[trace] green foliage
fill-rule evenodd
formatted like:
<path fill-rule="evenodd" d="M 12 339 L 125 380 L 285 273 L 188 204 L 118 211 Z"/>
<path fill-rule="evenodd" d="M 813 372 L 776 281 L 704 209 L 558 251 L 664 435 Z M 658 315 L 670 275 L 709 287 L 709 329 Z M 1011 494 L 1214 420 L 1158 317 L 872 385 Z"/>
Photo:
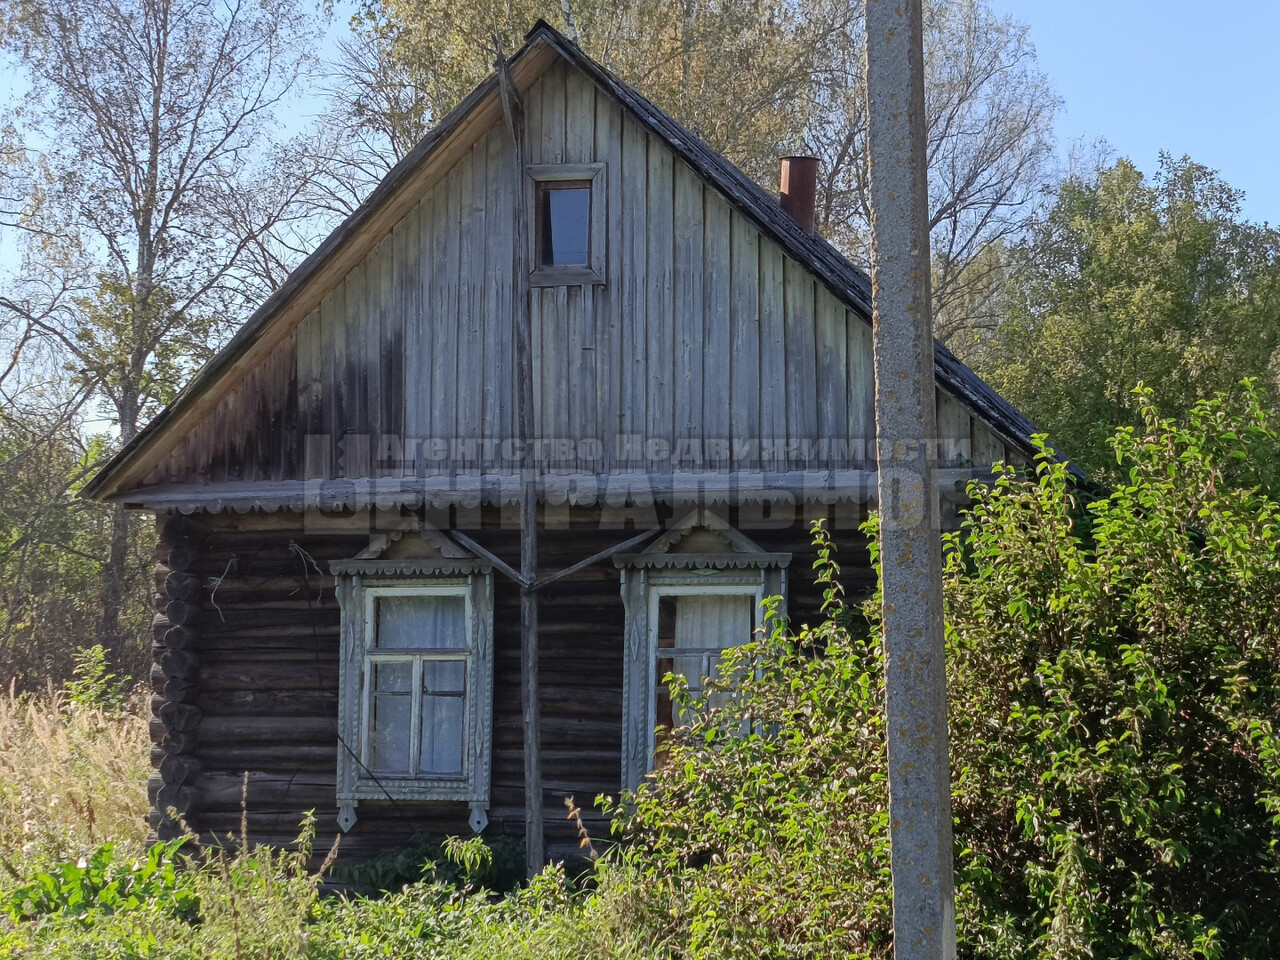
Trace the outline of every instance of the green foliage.
<path fill-rule="evenodd" d="M 333 877 L 358 890 L 374 893 L 398 890 L 407 884 L 426 882 L 459 887 L 467 886 L 499 891 L 511 891 L 525 876 L 524 846 L 522 841 L 514 838 L 500 837 L 487 844 L 476 837 L 466 840 L 425 835 L 415 838 L 394 851 L 369 860 L 334 865 Z"/>
<path fill-rule="evenodd" d="M 73 676 L 64 686 L 63 690 L 67 707 L 73 709 L 77 707 L 97 707 L 109 710 L 122 710 L 128 700 L 128 684 L 108 668 L 106 652 L 100 643 L 78 651 L 74 658 Z"/>
<path fill-rule="evenodd" d="M 1032 483 L 1006 470 L 992 488 L 974 488 L 974 504 L 962 531 L 950 538 L 946 578 L 952 697 L 952 733 L 962 927 L 971 956 L 990 958 L 1084 956 L 1247 958 L 1271 955 L 1280 943 L 1280 765 L 1275 732 L 1280 706 L 1280 506 L 1269 481 L 1277 435 L 1250 390 L 1239 406 L 1216 400 L 1195 405 L 1186 428 L 1158 418 L 1149 390 L 1136 395 L 1143 427 L 1118 431 L 1112 443 L 1124 478 L 1108 496 L 1082 504 L 1063 465 L 1041 457 Z"/>
<path fill-rule="evenodd" d="M 632 842 L 626 860 L 646 881 L 638 890 L 645 912 L 661 919 L 666 934 L 688 944 L 683 955 L 692 958 L 809 956 L 860 957 L 884 955 L 889 938 L 888 839 L 882 665 L 876 636 L 858 638 L 838 625 L 845 611 L 830 539 L 820 524 L 815 529 L 818 581 L 824 585 L 826 622 L 790 635 L 782 628 L 752 644 L 728 651 L 704 698 L 691 699 L 677 676 L 668 677 L 674 700 L 695 717 L 690 724 L 664 736 L 659 767 L 636 795 L 610 805 L 618 831 Z"/>
<path fill-rule="evenodd" d="M 78 423 L 0 411 L 0 677 L 16 680 L 19 689 L 33 690 L 61 684 L 74 674 L 76 652 L 99 641 L 102 564 L 109 554 L 112 535 L 111 508 L 77 499 L 76 492 L 103 457 L 102 441 L 81 435 Z M 142 677 L 150 654 L 149 626 L 152 617 L 149 532 L 135 526 L 122 570 L 128 592 L 119 623 L 131 641 L 109 654 L 110 668 L 130 678 Z"/>
<path fill-rule="evenodd" d="M 54 872 L 38 872 L 33 880 L 8 894 L 3 907 L 12 920 L 18 921 L 59 914 L 83 917 L 89 914 L 109 915 L 121 910 L 136 909 L 148 901 L 164 903 L 174 916 L 190 920 L 198 916 L 199 904 L 192 892 L 180 883 L 180 864 L 176 855 L 189 838 L 180 837 L 171 841 L 154 843 L 141 859 L 123 862 L 117 857 L 115 843 L 106 843 L 86 859 L 61 864 Z"/>
<path fill-rule="evenodd" d="M 1008 285 L 994 334 L 963 351 L 986 378 L 1095 476 L 1109 475 L 1113 461 L 1109 440 L 1115 428 L 1141 424 L 1141 411 L 1131 391 L 1140 381 L 1149 384 L 1166 415 L 1186 417 L 1196 402 L 1220 392 L 1236 392 L 1241 377 L 1260 378 L 1267 404 L 1274 409 L 1280 379 L 1280 231 L 1242 221 L 1238 193 L 1212 171 L 1189 160 L 1162 156 L 1156 175 L 1149 179 L 1124 159 L 1090 177 L 1073 176 L 1061 184 L 1051 206 L 1029 225 L 1025 239 L 1007 249 L 1003 269 Z"/>

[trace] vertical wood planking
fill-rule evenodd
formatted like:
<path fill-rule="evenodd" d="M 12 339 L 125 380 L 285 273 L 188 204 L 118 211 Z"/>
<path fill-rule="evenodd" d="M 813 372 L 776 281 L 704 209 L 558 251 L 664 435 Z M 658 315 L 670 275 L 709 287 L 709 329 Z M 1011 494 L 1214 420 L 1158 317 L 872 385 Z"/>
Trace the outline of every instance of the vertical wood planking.
<path fill-rule="evenodd" d="M 648 392 L 646 406 L 646 434 L 649 439 L 665 441 L 668 450 L 673 439 L 674 414 L 672 409 L 674 365 L 673 353 L 674 335 L 672 293 L 673 251 L 673 156 L 668 150 L 655 144 L 648 149 L 648 196 L 649 200 L 647 266 L 645 297 L 645 319 L 648 343 Z M 669 460 L 658 468 L 664 473 L 670 469 Z"/>
<path fill-rule="evenodd" d="M 704 343 L 702 377 L 703 440 L 726 440 L 730 434 L 730 380 L 731 328 L 730 320 L 731 270 L 730 208 L 718 195 L 709 191 L 704 196 L 704 281 Z"/>
<path fill-rule="evenodd" d="M 565 101 L 568 70 L 564 64 L 558 64 L 546 73 L 538 85 L 541 107 L 539 126 L 541 150 L 540 159 L 535 162 L 543 163 L 564 163 L 565 139 Z"/>
<path fill-rule="evenodd" d="M 648 137 L 634 120 L 623 114 L 622 186 L 621 221 L 617 226 L 623 249 L 621 275 L 614 285 L 622 291 L 620 318 L 624 339 L 620 416 L 621 432 L 625 441 L 642 436 L 645 428 L 646 378 L 645 285 L 647 246 L 647 213 Z M 629 450 L 625 456 L 628 468 L 644 468 L 635 450 Z"/>
<path fill-rule="evenodd" d="M 785 312 L 784 326 L 787 390 L 787 415 L 788 441 L 801 443 L 801 449 L 816 437 L 817 430 L 816 403 L 816 382 L 814 296 L 815 284 L 810 274 L 791 258 L 784 259 L 784 290 Z M 793 459 L 791 466 L 797 470 L 805 467 L 804 457 Z"/>
<path fill-rule="evenodd" d="M 543 372 L 545 387 L 544 411 L 548 414 L 543 437 L 559 439 L 572 436 L 568 421 L 569 401 L 569 342 L 567 334 L 569 287 L 562 285 L 542 289 L 542 313 L 544 356 L 547 367 Z"/>
<path fill-rule="evenodd" d="M 762 239 L 760 243 L 760 329 L 761 338 L 760 355 L 760 436 L 763 441 L 785 442 L 787 434 L 787 404 L 784 324 L 784 257 L 781 250 L 772 242 Z M 761 469 L 772 470 L 785 468 L 785 462 L 772 458 L 766 459 L 762 453 Z"/>
<path fill-rule="evenodd" d="M 302 446 L 302 478 L 307 479 L 318 477 L 321 464 L 312 458 L 307 438 L 321 435 L 323 431 L 323 395 L 321 362 L 320 311 L 316 309 L 310 312 L 302 321 L 298 330 L 298 395 L 300 442 Z"/>
<path fill-rule="evenodd" d="M 971 421 L 971 434 L 972 456 L 975 467 L 984 471 L 989 471 L 994 463 L 1004 460 L 1005 452 L 1003 442 L 981 421 L 975 417 Z"/>
<path fill-rule="evenodd" d="M 403 324 L 397 304 L 397 276 L 402 270 L 402 250 L 397 248 L 397 240 L 402 240 L 393 229 L 386 239 L 385 244 L 387 254 L 381 266 L 381 279 L 379 300 L 377 348 L 381 354 L 379 387 L 370 400 L 377 412 L 378 444 L 386 458 L 399 458 L 398 441 L 402 434 L 403 399 Z M 399 463 L 387 462 L 382 469 L 390 475 L 399 475 Z"/>
<path fill-rule="evenodd" d="M 485 373 L 482 324 L 484 191 L 485 157 L 482 140 L 470 150 L 462 160 L 457 184 L 460 206 L 456 240 L 459 250 L 458 305 L 458 333 L 455 395 L 457 404 L 456 436 L 461 439 L 478 439 L 481 429 L 482 405 L 481 389 Z M 470 453 L 471 447 L 464 445 L 468 453 L 458 466 L 472 471 L 479 463 Z"/>
<path fill-rule="evenodd" d="M 418 450 L 415 425 L 418 421 L 417 411 L 424 405 L 423 353 L 421 295 L 421 275 L 428 269 L 421 257 L 421 218 L 422 204 L 420 200 L 396 228 L 403 236 L 401 242 L 404 257 L 397 263 L 398 314 L 401 327 L 404 358 L 402 366 L 404 407 L 400 415 L 400 431 L 402 435 L 405 463 L 403 474 L 416 475 Z"/>
<path fill-rule="evenodd" d="M 948 394 L 938 389 L 937 394 L 938 462 L 940 466 L 949 467 L 963 466 L 971 462 L 972 453 L 970 416 L 966 407 Z"/>
<path fill-rule="evenodd" d="M 367 259 L 362 360 L 366 373 L 365 390 L 366 419 L 361 431 L 368 431 L 372 474 L 377 476 L 376 457 L 382 430 L 381 405 L 383 390 L 389 386 L 393 378 L 389 375 L 383 378 L 383 366 L 390 363 L 390 357 L 385 356 L 381 348 L 381 333 L 384 291 L 389 287 L 388 273 L 394 252 L 393 234 L 388 234 L 378 244 Z"/>
<path fill-rule="evenodd" d="M 441 297 L 440 310 L 431 323 L 433 351 L 432 419 L 432 437 L 450 444 L 457 434 L 457 380 L 460 258 L 458 236 L 462 205 L 459 186 L 456 179 L 461 171 L 456 166 L 444 179 L 434 227 L 439 235 L 442 258 L 438 261 L 436 285 Z"/>
<path fill-rule="evenodd" d="M 564 162 L 573 164 L 588 163 L 594 159 L 595 85 L 581 71 L 569 70 L 566 77 L 564 132 L 565 130 Z"/>
<path fill-rule="evenodd" d="M 342 420 L 342 399 L 337 387 L 340 368 L 339 346 L 341 342 L 344 289 L 340 284 L 322 300 L 320 308 L 321 333 L 320 356 L 322 374 L 323 408 L 321 435 L 323 439 L 316 443 L 324 445 L 323 463 L 328 476 L 337 476 L 337 442 Z"/>
<path fill-rule="evenodd" d="M 285 341 L 284 350 L 286 376 L 282 385 L 284 406 L 280 423 L 279 460 L 271 478 L 278 481 L 300 476 L 300 462 L 299 449 L 300 441 L 298 397 L 298 331 L 296 328 Z"/>
<path fill-rule="evenodd" d="M 758 440 L 760 434 L 760 341 L 759 296 L 760 271 L 759 254 L 759 234 L 755 227 L 735 212 L 730 223 L 731 248 L 730 363 L 730 418 L 731 438 L 734 442 Z"/>
<path fill-rule="evenodd" d="M 548 392 L 545 380 L 546 364 L 542 317 L 543 313 L 542 288 L 532 288 L 529 293 L 530 303 L 531 360 L 533 373 L 533 422 L 537 436 L 545 436 L 548 411 Z M 525 96 L 527 156 L 527 162 L 531 164 L 543 163 L 550 147 L 544 141 L 548 126 L 544 119 L 546 95 L 545 88 L 553 74 L 549 71 L 529 89 Z M 531 179 L 525 176 L 519 186 L 520 200 L 533 215 L 537 188 Z M 529 265 L 534 265 L 533 252 L 536 247 L 536 217 L 531 215 L 529 221 Z"/>
<path fill-rule="evenodd" d="M 568 404 L 569 382 L 568 294 L 564 286 L 543 288 L 534 294 L 542 300 L 540 312 L 543 395 L 542 404 L 543 414 L 541 435 L 545 438 L 562 438 L 570 436 Z M 565 113 L 567 70 L 558 63 L 539 83 L 540 103 L 539 126 L 542 163 L 561 163 L 564 159 L 566 136 L 566 120 Z"/>
<path fill-rule="evenodd" d="M 624 329 L 622 318 L 623 269 L 622 144 L 623 129 L 621 109 L 612 98 L 599 92 L 595 102 L 595 161 L 605 163 L 605 200 L 607 207 L 605 241 L 608 246 L 606 258 L 606 284 L 597 290 L 594 303 L 596 316 L 596 344 L 598 425 L 604 447 L 604 470 L 609 473 L 617 469 L 618 437 L 621 427 L 623 345 Z"/>
<path fill-rule="evenodd" d="M 582 454 L 581 440 L 598 437 L 594 285 L 588 284 L 569 290 L 568 343 L 568 419 L 570 430 L 567 436 L 579 443 L 575 467 L 580 472 L 595 472 L 599 465 Z M 595 85 L 578 70 L 569 70 L 566 77 L 565 114 L 565 162 L 586 164 L 594 159 L 595 123 Z"/>
<path fill-rule="evenodd" d="M 419 257 L 423 265 L 418 281 L 419 317 L 419 351 L 417 376 L 420 382 L 419 391 L 422 403 L 411 412 L 414 419 L 409 431 L 418 440 L 425 441 L 433 435 L 432 413 L 435 401 L 435 364 L 439 347 L 436 338 L 436 323 L 442 309 L 443 292 L 438 279 L 443 253 L 439 223 L 443 210 L 441 200 L 442 192 L 436 187 L 426 195 L 421 204 L 419 224 Z M 426 456 L 427 448 L 425 442 L 418 448 L 417 471 L 419 475 L 433 472 Z"/>
<path fill-rule="evenodd" d="M 850 465 L 843 451 L 848 423 L 847 402 L 847 355 L 846 310 L 824 287 L 818 286 L 815 303 L 816 323 L 817 409 L 817 436 L 835 456 L 827 462 L 842 469 Z"/>
<path fill-rule="evenodd" d="M 840 466 L 872 466 L 867 452 L 874 439 L 874 388 L 870 329 L 795 262 L 787 257 L 584 76 L 557 66 L 527 92 L 531 163 L 604 163 L 606 284 L 536 288 L 532 297 L 537 427 L 542 437 L 603 440 L 604 462 L 578 455 L 574 470 L 618 470 L 619 434 L 662 446 L 686 439 L 839 440 Z M 223 403 L 216 418 L 197 424 L 150 476 L 175 479 L 284 479 L 337 469 L 345 432 L 368 436 L 368 449 L 395 455 L 378 437 L 503 440 L 515 434 L 516 409 L 509 280 L 511 203 L 529 201 L 530 179 L 513 182 L 506 129 L 499 124 L 486 134 L 405 216 Z M 938 400 L 939 463 L 950 466 L 1001 458 L 1004 444 L 955 400 Z M 330 448 L 324 457 L 307 456 L 305 437 L 323 433 Z M 763 469 L 798 468 L 805 463 L 760 463 Z M 422 448 L 406 442 L 405 458 Z"/>
<path fill-rule="evenodd" d="M 339 341 L 341 351 L 336 369 L 338 379 L 337 389 L 342 398 L 343 414 L 339 426 L 338 443 L 344 477 L 356 477 L 366 475 L 366 465 L 360 452 L 367 447 L 352 436 L 364 432 L 367 421 L 367 386 L 368 374 L 364 356 L 366 315 L 365 290 L 367 261 L 358 264 L 349 272 L 343 284 L 345 295 L 341 308 Z"/>
<path fill-rule="evenodd" d="M 873 351 L 870 325 L 851 311 L 845 311 L 845 321 L 847 336 L 847 399 L 848 435 L 860 457 L 852 465 L 866 468 L 875 465 L 874 370 Z"/>
<path fill-rule="evenodd" d="M 681 161 L 674 167 L 674 218 L 675 260 L 673 281 L 675 329 L 674 413 L 676 439 L 701 440 L 703 425 L 702 395 L 703 383 L 704 317 L 702 260 L 703 256 L 703 185 L 694 172 Z"/>
<path fill-rule="evenodd" d="M 507 144 L 501 134 L 503 128 L 495 127 L 486 138 L 486 189 L 483 340 L 484 347 L 482 411 L 482 437 L 499 442 L 514 435 L 504 421 L 504 393 L 515 388 L 510 374 L 514 367 L 514 357 L 510 349 L 510 337 L 503 334 L 510 329 L 509 289 L 512 258 L 510 243 L 513 196 L 507 188 L 508 175 Z"/>

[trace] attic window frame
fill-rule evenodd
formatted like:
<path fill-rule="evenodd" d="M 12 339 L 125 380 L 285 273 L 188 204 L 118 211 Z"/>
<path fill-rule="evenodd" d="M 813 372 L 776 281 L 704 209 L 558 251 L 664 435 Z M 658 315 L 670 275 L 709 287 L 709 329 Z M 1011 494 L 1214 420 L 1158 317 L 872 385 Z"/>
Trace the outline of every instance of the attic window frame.
<path fill-rule="evenodd" d="M 526 192 L 527 198 L 528 234 L 530 271 L 529 284 L 536 287 L 599 284 L 606 283 L 606 226 L 607 204 L 605 164 L 601 163 L 581 164 L 531 164 L 525 168 L 531 182 Z M 543 208 L 542 199 L 546 184 L 562 185 L 570 182 L 581 182 L 589 191 L 588 240 L 588 263 L 584 265 L 548 265 L 542 263 Z"/>

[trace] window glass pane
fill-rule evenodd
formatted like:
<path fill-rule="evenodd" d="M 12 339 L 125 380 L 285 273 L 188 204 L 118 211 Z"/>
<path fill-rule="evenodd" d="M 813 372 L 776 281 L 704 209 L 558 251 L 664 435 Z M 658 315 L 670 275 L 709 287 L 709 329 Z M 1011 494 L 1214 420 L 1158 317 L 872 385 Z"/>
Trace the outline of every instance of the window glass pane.
<path fill-rule="evenodd" d="M 411 697 L 407 694 L 389 694 L 375 693 L 373 698 L 371 742 L 372 752 L 370 767 L 375 773 L 408 774 L 410 765 L 409 748 L 411 725 Z"/>
<path fill-rule="evenodd" d="M 673 646 L 677 648 L 703 648 L 722 649 L 748 642 L 752 639 L 754 597 L 746 595 L 676 596 L 676 613 Z"/>
<path fill-rule="evenodd" d="M 667 596 L 659 599 L 658 654 L 656 673 L 658 684 L 656 695 L 657 722 L 666 725 L 688 723 L 692 718 L 673 708 L 667 688 L 660 679 L 668 673 L 679 674 L 687 678 L 689 691 L 696 696 L 702 694 L 704 678 L 715 675 L 722 650 L 748 642 L 753 638 L 755 597 L 746 594 L 716 595 Z"/>
<path fill-rule="evenodd" d="M 412 596 L 386 596 L 378 598 L 377 647 L 382 649 L 433 648 L 466 649 L 465 602 L 462 596 Z"/>
<path fill-rule="evenodd" d="M 408 693 L 412 688 L 412 661 L 395 661 L 393 662 L 377 662 L 373 664 L 374 674 L 374 690 L 378 692 L 401 692 Z"/>
<path fill-rule="evenodd" d="M 541 260 L 543 265 L 574 265 L 585 266 L 589 261 L 590 187 L 586 186 L 561 186 L 546 184 L 542 187 L 541 222 Z"/>
<path fill-rule="evenodd" d="M 446 661 L 423 661 L 423 688 L 425 693 L 434 694 L 451 694 L 460 695 L 465 692 L 465 660 L 448 660 Z"/>
<path fill-rule="evenodd" d="M 465 723 L 465 699 L 455 695 L 424 695 L 421 738 L 422 750 L 420 762 L 421 772 L 439 775 L 461 775 L 463 771 L 463 751 Z"/>

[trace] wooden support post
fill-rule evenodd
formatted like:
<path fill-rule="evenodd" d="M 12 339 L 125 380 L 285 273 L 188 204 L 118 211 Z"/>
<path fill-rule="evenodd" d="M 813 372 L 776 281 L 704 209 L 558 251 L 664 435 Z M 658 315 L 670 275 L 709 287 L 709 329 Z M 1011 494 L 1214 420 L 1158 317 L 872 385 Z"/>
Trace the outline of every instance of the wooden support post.
<path fill-rule="evenodd" d="M 956 955 L 946 690 L 942 608 L 941 547 L 937 478 L 935 362 L 931 312 L 929 229 L 921 0 L 866 0 L 870 182 L 873 248 L 873 333 L 886 689 L 894 945 L 896 960 L 949 960 Z"/>
<path fill-rule="evenodd" d="M 538 671 L 538 597 L 533 585 L 537 578 L 537 484 L 533 466 L 525 466 L 520 507 L 521 533 L 521 665 L 524 747 L 526 871 L 531 878 L 544 867 L 545 853 L 540 745 L 540 717 Z M 518 387 L 518 427 L 523 449 L 535 434 L 529 270 L 527 261 L 528 229 L 525 210 L 524 111 L 498 39 L 494 37 L 498 53 L 497 69 L 504 115 L 512 139 L 513 213 L 513 313 L 516 371 Z"/>

